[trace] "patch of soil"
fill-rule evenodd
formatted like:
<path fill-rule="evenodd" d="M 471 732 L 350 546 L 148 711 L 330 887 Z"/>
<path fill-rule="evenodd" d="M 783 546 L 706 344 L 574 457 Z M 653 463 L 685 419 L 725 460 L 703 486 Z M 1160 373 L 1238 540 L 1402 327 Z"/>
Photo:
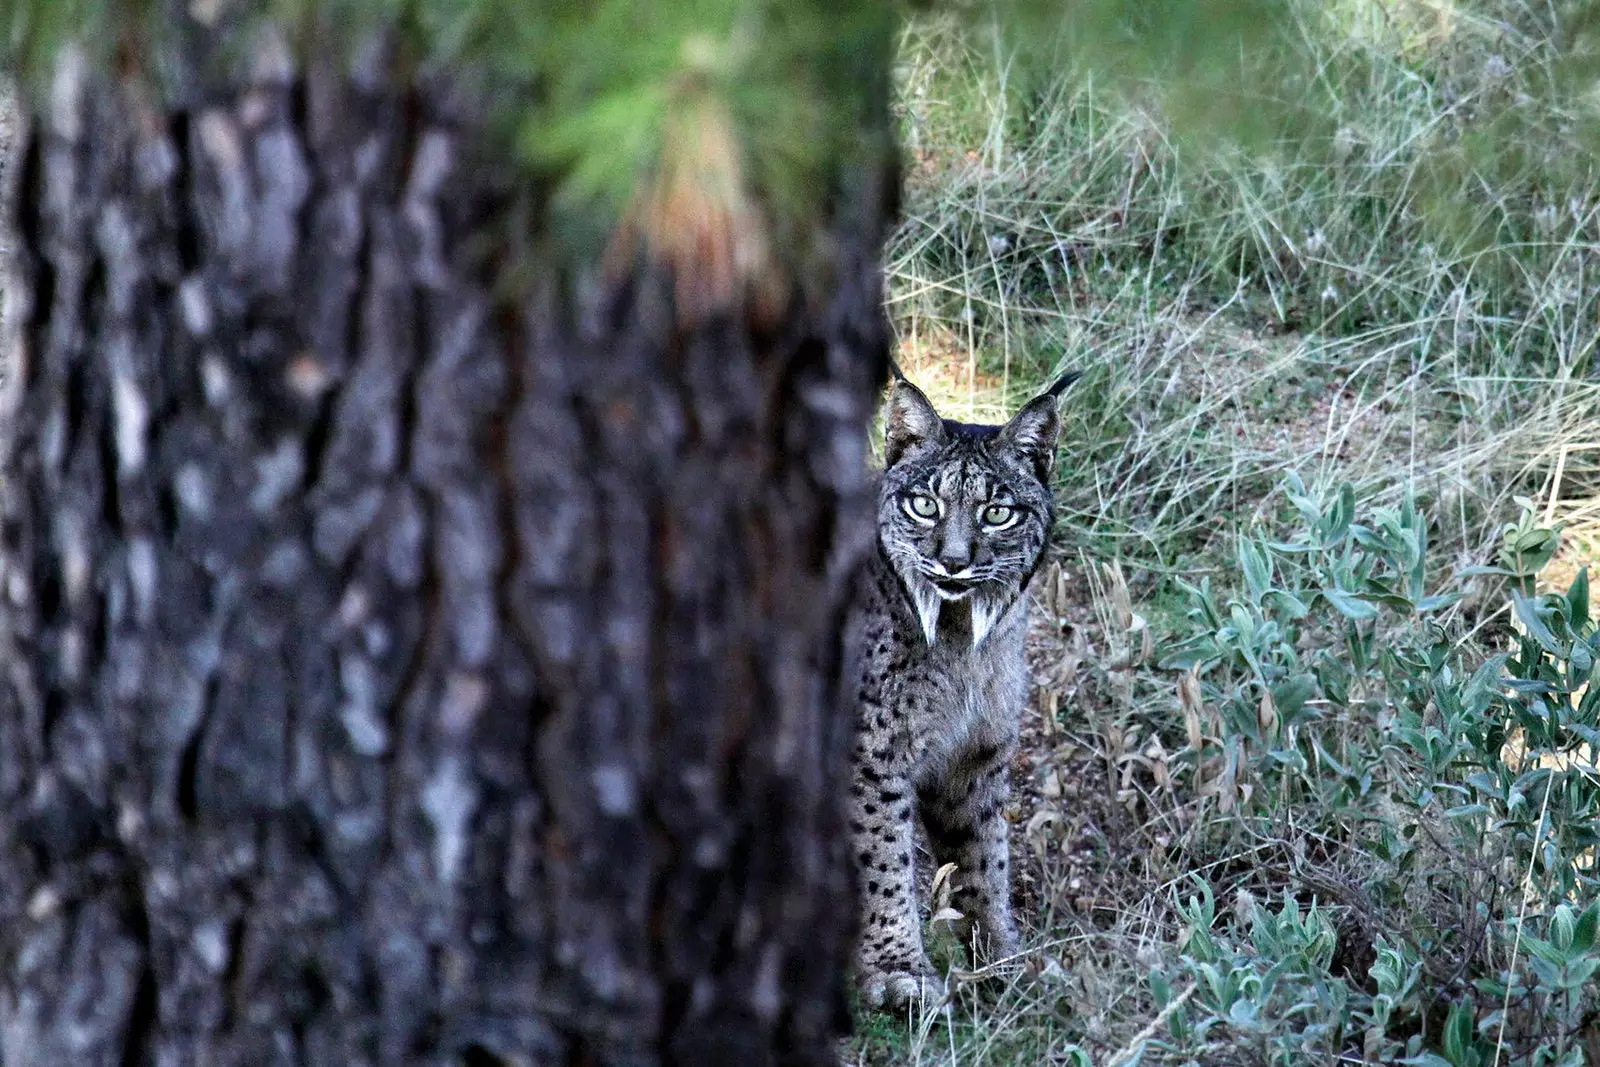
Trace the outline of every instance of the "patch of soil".
<path fill-rule="evenodd" d="M 1004 377 L 981 371 L 966 342 L 954 328 L 924 318 L 917 320 L 915 332 L 908 330 L 900 337 L 895 356 L 898 365 L 909 380 L 925 393 L 944 417 L 970 422 L 1003 422 L 1012 412 L 1006 408 Z"/>

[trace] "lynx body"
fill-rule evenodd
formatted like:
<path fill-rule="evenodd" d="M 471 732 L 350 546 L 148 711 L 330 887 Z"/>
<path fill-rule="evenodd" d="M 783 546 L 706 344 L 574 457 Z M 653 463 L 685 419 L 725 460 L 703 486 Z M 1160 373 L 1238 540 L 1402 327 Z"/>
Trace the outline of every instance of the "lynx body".
<path fill-rule="evenodd" d="M 1005 804 L 1027 683 L 1024 655 L 1028 585 L 1045 554 L 1052 520 L 1051 478 L 1059 425 L 1055 401 L 1070 377 L 1026 405 L 1005 426 L 973 426 L 942 419 L 921 391 L 901 379 L 890 398 L 878 508 L 878 545 L 857 608 L 856 625 L 862 640 L 850 825 L 857 860 L 862 924 L 857 981 L 868 1003 L 899 1002 L 927 994 L 934 977 L 924 951 L 913 858 L 916 822 L 920 819 L 937 864 L 956 863 L 951 904 L 962 913 L 961 934 L 990 960 L 1014 952 L 1018 943 L 1009 900 L 1009 856 Z"/>

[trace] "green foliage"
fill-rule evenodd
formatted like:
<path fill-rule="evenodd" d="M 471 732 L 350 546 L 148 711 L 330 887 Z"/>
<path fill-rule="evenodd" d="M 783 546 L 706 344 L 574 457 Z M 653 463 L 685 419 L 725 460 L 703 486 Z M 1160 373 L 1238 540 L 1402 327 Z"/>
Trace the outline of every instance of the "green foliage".
<path fill-rule="evenodd" d="M 140 70 L 158 84 L 163 76 L 162 47 L 177 42 L 179 26 L 196 13 L 245 47 L 258 26 L 270 22 L 289 41 L 316 50 L 360 47 L 376 31 L 395 33 L 418 68 L 468 71 L 497 108 L 494 120 L 534 172 L 552 181 L 556 193 L 551 215 L 559 225 L 588 236 L 583 248 L 590 254 L 678 153 L 703 150 L 695 126 L 726 122 L 738 159 L 732 163 L 739 190 L 708 189 L 711 197 L 748 196 L 762 203 L 779 233 L 800 232 L 814 223 L 839 174 L 865 149 L 877 152 L 867 112 L 885 96 L 899 8 L 890 0 L 673 0 L 264 0 L 173 4 L 150 0 L 0 0 L 0 66 L 23 72 L 25 86 L 43 91 L 61 47 L 78 44 L 94 65 Z"/>
<path fill-rule="evenodd" d="M 1352 990 L 1331 972 L 1337 936 L 1325 913 L 1314 903 L 1304 909 L 1287 893 L 1276 911 L 1245 895 L 1240 897 L 1232 923 L 1220 926 L 1211 886 L 1196 878 L 1194 893 L 1174 905 L 1190 930 L 1180 958 L 1179 977 L 1195 986 L 1196 993 L 1189 1005 L 1178 1005 L 1168 1020 L 1172 1044 L 1179 1050 L 1201 1047 L 1223 1039 L 1251 1049 L 1260 1062 L 1287 1067 L 1330 1057 L 1340 1049 L 1353 1020 Z M 1152 976 L 1152 995 L 1162 1008 L 1173 1002 L 1172 983 L 1163 975 Z"/>
<path fill-rule="evenodd" d="M 1473 568 L 1469 573 L 1498 574 L 1512 578 L 1516 589 L 1525 596 L 1532 595 L 1536 576 L 1552 559 L 1559 546 L 1559 527 L 1548 528 L 1538 525 L 1535 503 L 1524 497 L 1519 497 L 1515 500 L 1521 508 L 1519 522 L 1506 524 L 1502 531 L 1502 544 L 1497 553 L 1497 566 Z"/>
<path fill-rule="evenodd" d="M 1221 819 L 1209 825 L 1212 834 L 1264 836 L 1290 811 L 1303 850 L 1311 840 L 1334 866 L 1366 860 L 1344 891 L 1379 927 L 1365 984 L 1329 969 L 1338 933 L 1312 900 L 1268 911 L 1243 892 L 1230 929 L 1220 925 L 1209 885 L 1176 906 L 1192 933 L 1179 954 L 1181 974 L 1198 985 L 1199 1017 L 1175 1016 L 1171 1036 L 1180 1048 L 1202 1047 L 1220 1026 L 1272 1063 L 1314 1063 L 1361 1051 L 1383 1062 L 1486 1067 L 1500 1042 L 1516 1064 L 1583 1062 L 1576 1042 L 1590 1013 L 1600 1009 L 1596 845 L 1600 843 L 1600 785 L 1589 762 L 1600 741 L 1600 690 L 1588 686 L 1600 645 L 1584 573 L 1565 592 L 1531 596 L 1509 589 L 1521 627 L 1512 651 L 1480 656 L 1432 620 L 1463 592 L 1437 592 L 1428 564 L 1428 524 L 1414 503 L 1363 510 L 1348 484 L 1317 497 L 1292 475 L 1285 493 L 1299 514 L 1299 531 L 1283 542 L 1240 540 L 1238 594 L 1222 602 L 1208 584 L 1183 584 L 1190 603 L 1188 631 L 1164 664 L 1201 673 L 1205 706 L 1221 711 L 1199 750 L 1185 753 L 1198 778 L 1213 778 Z M 1541 555 L 1553 549 L 1553 534 L 1526 521 L 1511 527 L 1511 545 L 1537 539 Z M 1303 861 L 1297 883 L 1332 886 Z M 1442 1024 L 1425 1006 L 1442 998 L 1455 1001 Z M 1469 977 L 1473 995 L 1461 1000 L 1460 978 Z M 1171 981 L 1151 990 L 1162 1003 Z"/>
<path fill-rule="evenodd" d="M 882 89 L 897 13 L 887 0 L 847 3 L 836 0 L 694 0 L 678 3 L 650 3 L 637 0 L 470 0 L 413 0 L 416 24 L 440 63 L 486 63 L 508 84 L 526 87 L 515 121 L 519 143 L 530 163 L 561 177 L 558 211 L 598 211 L 599 218 L 616 218 L 685 132 L 675 120 L 708 100 L 730 117 L 752 189 L 780 219 L 813 219 L 815 199 L 827 190 L 836 168 L 851 157 L 871 94 Z"/>
<path fill-rule="evenodd" d="M 1221 604 L 1208 583 L 1177 582 L 1190 599 L 1191 632 L 1162 659 L 1163 667 L 1198 669 L 1206 680 L 1205 694 L 1221 711 L 1221 754 L 1234 789 L 1250 784 L 1241 774 L 1266 777 L 1272 788 L 1246 791 L 1258 806 L 1304 797 L 1302 789 L 1335 802 L 1369 793 L 1379 753 L 1352 745 L 1344 724 L 1350 717 L 1371 718 L 1382 694 L 1404 694 L 1411 708 L 1428 697 L 1430 672 L 1444 654 L 1435 640 L 1407 648 L 1388 640 L 1394 620 L 1418 621 L 1457 601 L 1459 594 L 1429 592 L 1427 566 L 1428 527 L 1413 502 L 1374 510 L 1367 522 L 1357 522 L 1355 491 L 1347 484 L 1320 501 L 1291 473 L 1284 493 L 1302 516 L 1302 531 L 1286 543 L 1240 538 L 1237 557 L 1245 588 Z M 1451 756 L 1440 750 L 1429 755 L 1434 764 L 1448 763 Z"/>

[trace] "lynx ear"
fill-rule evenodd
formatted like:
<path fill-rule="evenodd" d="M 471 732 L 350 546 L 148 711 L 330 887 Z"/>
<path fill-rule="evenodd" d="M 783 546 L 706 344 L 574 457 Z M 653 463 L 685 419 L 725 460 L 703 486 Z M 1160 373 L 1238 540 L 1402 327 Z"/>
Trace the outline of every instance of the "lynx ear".
<path fill-rule="evenodd" d="M 1047 485 L 1053 471 L 1056 455 L 1056 445 L 1060 425 L 1056 402 L 1069 386 L 1083 376 L 1083 371 L 1064 373 L 1046 391 L 1029 402 L 1001 429 L 997 439 L 1002 446 L 1022 454 L 1023 458 L 1032 464 L 1040 481 Z"/>
<path fill-rule="evenodd" d="M 996 439 L 1000 446 L 1020 454 L 1024 460 L 1032 465 L 1040 481 L 1047 484 L 1053 471 L 1060 422 L 1056 407 L 1056 395 L 1046 393 L 1030 401 L 1001 429 Z"/>
<path fill-rule="evenodd" d="M 945 437 L 943 421 L 925 395 L 902 377 L 896 384 L 889 403 L 886 424 L 885 447 L 885 465 L 890 468 L 909 451 L 943 443 Z"/>

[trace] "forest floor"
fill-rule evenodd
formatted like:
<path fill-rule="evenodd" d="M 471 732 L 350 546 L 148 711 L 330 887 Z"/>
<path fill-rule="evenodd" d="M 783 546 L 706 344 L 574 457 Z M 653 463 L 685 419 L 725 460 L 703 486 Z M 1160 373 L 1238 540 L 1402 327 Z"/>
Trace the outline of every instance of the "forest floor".
<path fill-rule="evenodd" d="M 1381 26 L 1308 25 L 1352 133 L 1267 157 L 1198 154 L 1157 109 L 1066 77 L 1018 93 L 997 53 L 936 20 L 913 25 L 903 48 L 900 106 L 909 162 L 904 220 L 887 254 L 898 363 L 949 418 L 999 422 L 1062 369 L 1086 371 L 1064 400 L 1055 562 L 1033 589 L 1033 700 L 1024 718 L 1011 817 L 1017 910 L 1029 933 L 1022 958 L 965 978 L 959 951 L 930 930 L 936 957 L 956 967 L 950 1004 L 897 1017 L 860 1012 L 847 1064 L 1132 1064 L 1579 1063 L 1600 1053 L 1594 991 L 1566 1003 L 1526 967 L 1530 938 L 1596 897 L 1591 826 L 1600 790 L 1583 723 L 1547 742 L 1574 773 L 1547 794 L 1568 790 L 1576 832 L 1558 842 L 1477 792 L 1489 778 L 1525 782 L 1514 698 L 1494 697 L 1477 726 L 1442 725 L 1447 691 L 1527 634 L 1510 589 L 1564 592 L 1600 553 L 1600 395 L 1592 370 L 1600 329 L 1600 190 L 1592 173 L 1506 172 L 1462 154 L 1450 220 L 1423 199 L 1446 149 L 1491 119 L 1492 94 L 1537 81 L 1551 60 L 1550 28 L 1509 3 L 1441 28 L 1402 3 Z M 1328 539 L 1308 499 L 1334 511 L 1343 486 L 1356 504 L 1356 531 Z M 1292 724 L 1278 722 L 1283 678 L 1312 670 L 1315 689 Z M 1440 602 L 1398 611 L 1384 567 L 1407 571 Z M 1456 744 L 1454 760 L 1429 762 L 1411 717 Z M 1549 131 L 1531 120 L 1496 134 L 1543 146 Z M 1368 601 L 1317 597 L 1349 580 Z M 1565 111 L 1524 93 L 1516 107 Z M 1347 693 L 1328 659 L 1357 680 Z M 1531 858 L 1535 840 L 1558 852 Z"/>

